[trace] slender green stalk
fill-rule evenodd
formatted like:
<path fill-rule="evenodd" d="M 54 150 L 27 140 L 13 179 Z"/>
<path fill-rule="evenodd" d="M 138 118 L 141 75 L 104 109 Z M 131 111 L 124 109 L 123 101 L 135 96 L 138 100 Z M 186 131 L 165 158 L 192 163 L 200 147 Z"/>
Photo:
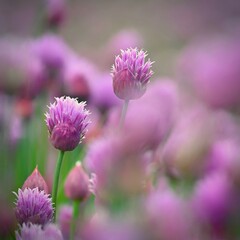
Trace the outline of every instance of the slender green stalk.
<path fill-rule="evenodd" d="M 77 220 L 79 215 L 79 206 L 80 202 L 79 200 L 75 200 L 73 203 L 73 212 L 71 224 L 70 235 L 70 240 L 74 240 L 76 225 Z"/>
<path fill-rule="evenodd" d="M 120 123 L 120 129 L 124 128 L 123 127 L 123 123 L 124 124 L 127 111 L 129 103 L 129 100 L 125 100 L 123 106 L 121 114 Z"/>
<path fill-rule="evenodd" d="M 54 221 L 55 223 L 57 208 L 57 199 L 58 187 L 60 172 L 61 167 L 64 154 L 64 151 L 60 151 L 59 154 L 56 168 L 55 170 L 54 179 L 52 191 L 52 201 L 54 205 L 55 209 L 54 214 Z"/>

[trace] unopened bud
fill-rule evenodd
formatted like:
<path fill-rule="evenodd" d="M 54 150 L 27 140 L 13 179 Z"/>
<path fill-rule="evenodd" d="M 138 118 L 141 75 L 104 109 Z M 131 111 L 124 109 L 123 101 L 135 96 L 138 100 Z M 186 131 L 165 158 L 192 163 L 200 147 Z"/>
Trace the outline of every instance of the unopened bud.
<path fill-rule="evenodd" d="M 80 162 L 77 162 L 75 166 L 70 172 L 67 177 L 64 188 L 65 192 L 65 194 L 69 199 L 82 201 L 86 199 L 89 195 L 90 194 L 89 187 L 89 178 L 88 176 L 83 169 Z"/>
<path fill-rule="evenodd" d="M 38 188 L 40 192 L 41 191 L 43 190 L 46 193 L 48 193 L 48 187 L 45 180 L 44 179 L 38 170 L 38 169 L 37 165 L 34 171 L 33 171 L 31 175 L 27 178 L 22 187 L 22 191 L 23 190 L 27 188 L 29 188 L 31 189 Z"/>

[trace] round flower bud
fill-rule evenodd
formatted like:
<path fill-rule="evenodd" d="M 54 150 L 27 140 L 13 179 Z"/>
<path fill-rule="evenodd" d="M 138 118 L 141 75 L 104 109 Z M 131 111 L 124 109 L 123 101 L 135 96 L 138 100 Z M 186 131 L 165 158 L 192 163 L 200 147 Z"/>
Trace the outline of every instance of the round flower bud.
<path fill-rule="evenodd" d="M 78 103 L 77 99 L 75 99 L 68 97 L 63 97 L 57 98 L 55 102 L 49 106 L 49 111 L 46 115 L 46 121 L 48 129 L 50 136 L 50 140 L 54 147 L 62 151 L 70 151 L 74 150 L 84 137 L 86 132 L 86 128 L 89 123 L 88 117 L 89 113 L 85 108 L 85 102 Z"/>
<path fill-rule="evenodd" d="M 115 58 L 115 62 L 112 68 L 113 85 L 114 93 L 121 99 L 127 100 L 136 99 L 140 98 L 145 92 L 150 78 L 153 74 L 153 72 L 151 69 L 152 63 L 149 58 L 145 63 L 145 57 L 148 55 L 142 50 L 138 51 L 138 48 L 130 48 L 124 51 L 121 51 L 121 56 L 119 55 Z"/>
<path fill-rule="evenodd" d="M 31 223 L 43 225 L 51 221 L 53 217 L 53 208 L 52 204 L 51 199 L 48 194 L 47 194 L 43 191 L 39 191 L 38 187 L 33 189 L 27 188 L 23 190 L 19 189 L 17 195 L 16 193 L 17 199 L 15 213 L 17 220 L 20 224 L 25 223 Z"/>
<path fill-rule="evenodd" d="M 67 177 L 64 188 L 65 192 L 65 195 L 69 198 L 73 200 L 77 200 L 82 201 L 86 199 L 89 195 L 89 178 L 87 174 L 84 171 L 82 167 L 80 162 L 77 162 L 75 166 L 70 172 Z"/>

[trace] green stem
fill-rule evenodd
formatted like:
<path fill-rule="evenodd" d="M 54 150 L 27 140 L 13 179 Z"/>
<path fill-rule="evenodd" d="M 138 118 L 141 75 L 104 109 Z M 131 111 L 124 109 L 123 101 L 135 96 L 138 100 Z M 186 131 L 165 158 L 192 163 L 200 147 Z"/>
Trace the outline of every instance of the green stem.
<path fill-rule="evenodd" d="M 124 128 L 123 127 L 123 123 L 124 124 L 127 111 L 129 103 L 129 100 L 125 100 L 123 106 L 121 114 L 120 123 L 120 129 Z"/>
<path fill-rule="evenodd" d="M 73 203 L 73 212 L 71 224 L 70 235 L 70 240 L 74 240 L 76 225 L 77 220 L 79 215 L 79 207 L 80 201 L 76 200 Z"/>
<path fill-rule="evenodd" d="M 54 181 L 52 191 L 52 201 L 55 208 L 54 215 L 54 223 L 56 218 L 57 204 L 57 197 L 58 187 L 60 172 L 61 167 L 64 154 L 64 151 L 60 151 L 59 153 L 56 169 L 55 168 Z"/>

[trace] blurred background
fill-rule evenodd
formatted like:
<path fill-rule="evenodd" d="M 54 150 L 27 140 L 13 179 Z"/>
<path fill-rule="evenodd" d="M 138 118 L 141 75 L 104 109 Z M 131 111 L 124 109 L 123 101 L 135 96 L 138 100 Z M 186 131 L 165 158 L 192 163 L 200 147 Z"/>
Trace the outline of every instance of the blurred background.
<path fill-rule="evenodd" d="M 239 32 L 239 21 L 240 3 L 236 0 L 228 0 L 178 1 L 166 1 L 150 0 L 147 2 L 142 0 L 120 1 L 79 1 L 75 0 L 69 1 L 52 0 L 53 10 L 57 8 L 62 12 L 64 20 L 56 32 L 75 50 L 84 55 L 89 55 L 93 57 L 99 56 L 99 52 L 107 45 L 113 35 L 123 30 L 132 30 L 137 31 L 142 38 L 145 47 L 151 54 L 151 58 L 159 62 L 159 66 L 154 69 L 157 73 L 166 74 L 173 74 L 173 68 L 176 56 L 185 45 L 196 38 L 217 33 L 233 34 L 233 32 Z M 1 36 L 12 35 L 26 38 L 39 36 L 41 32 L 42 21 L 46 13 L 46 8 L 50 1 L 28 1 L 20 2 L 16 0 L 7 1 L 1 0 L 0 15 L 1 19 L 0 32 Z"/>
<path fill-rule="evenodd" d="M 234 175 L 232 182 L 239 184 L 239 161 L 240 152 L 237 147 L 239 142 L 240 78 L 240 0 L 204 0 L 200 1 L 186 0 L 124 0 L 118 1 L 102 0 L 48 0 L 36 1 L 0 0 L 0 227 L 0 236 L 7 239 L 16 227 L 13 210 L 15 197 L 13 193 L 21 186 L 37 165 L 50 187 L 57 153 L 48 140 L 48 135 L 44 120 L 47 107 L 56 96 L 67 95 L 86 101 L 92 113 L 92 124 L 83 145 L 66 156 L 62 173 L 61 186 L 67 174 L 76 161 L 83 158 L 92 142 L 108 132 L 108 128 L 114 125 L 114 109 L 120 109 L 121 103 L 112 92 L 110 71 L 116 55 L 123 49 L 134 47 L 142 48 L 148 52 L 148 57 L 154 62 L 153 67 L 154 75 L 152 83 L 170 81 L 170 89 L 168 83 L 162 87 L 172 94 L 172 84 L 176 84 L 178 94 L 178 110 L 184 110 L 184 116 L 177 111 L 171 125 L 163 134 L 164 144 L 159 147 L 160 139 L 156 144 L 157 158 L 168 161 L 166 174 L 172 178 L 201 179 L 205 175 L 195 160 L 204 157 L 216 148 L 221 150 L 220 156 L 227 156 L 226 164 L 231 170 L 229 175 Z M 185 131 L 183 126 L 190 126 L 194 131 L 186 134 L 189 139 L 197 140 L 198 149 L 187 141 L 186 152 L 179 152 L 177 163 L 171 153 L 179 151 L 174 146 L 179 143 L 179 139 L 175 141 L 174 137 Z M 166 114 L 162 109 L 169 103 L 165 98 L 166 94 L 160 85 L 160 96 L 157 105 L 160 114 Z M 231 141 L 226 144 L 215 139 L 218 134 Z M 67 202 L 62 186 L 59 201 Z M 198 118 L 203 122 L 195 129 L 192 125 Z M 158 86 L 153 84 L 151 89 L 157 95 Z M 212 119 L 218 130 L 209 125 Z M 202 239 L 221 239 L 204 236 Z M 187 160 L 183 163 L 179 160 L 182 156 Z M 234 233 L 239 234 L 234 223 Z M 218 131 L 212 138 L 212 131 Z M 163 239 L 175 239 L 169 236 Z M 218 229 L 216 236 L 221 236 Z M 222 239 L 229 239 L 227 234 Z M 223 133 L 219 133 L 224 125 Z M 210 134 L 201 135 L 205 131 Z M 238 193 L 236 199 L 240 199 Z"/>

